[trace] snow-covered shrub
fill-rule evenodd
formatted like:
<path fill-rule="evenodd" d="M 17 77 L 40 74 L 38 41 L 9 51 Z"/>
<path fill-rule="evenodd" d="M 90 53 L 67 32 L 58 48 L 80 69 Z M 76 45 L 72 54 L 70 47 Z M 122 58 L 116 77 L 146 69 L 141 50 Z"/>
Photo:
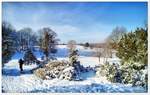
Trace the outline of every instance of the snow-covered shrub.
<path fill-rule="evenodd" d="M 143 86 L 146 90 L 148 87 L 148 76 L 147 69 L 143 69 L 139 70 L 134 69 L 135 67 L 136 66 L 126 65 L 122 65 L 114 64 L 106 63 L 102 65 L 101 65 L 99 69 L 98 69 L 96 73 L 98 77 L 99 76 L 106 76 L 109 81 L 114 82 L 128 84 L 132 84 L 132 86 Z"/>
<path fill-rule="evenodd" d="M 76 62 L 77 64 L 78 56 L 78 50 L 71 50 L 69 54 L 69 60 L 72 64 L 73 66 Z"/>
<path fill-rule="evenodd" d="M 109 63 L 107 62 L 104 64 L 99 66 L 101 67 L 97 68 L 97 70 L 96 75 L 99 76 L 106 76 L 107 73 L 109 68 L 108 69 Z"/>
<path fill-rule="evenodd" d="M 108 80 L 112 82 L 116 82 L 121 83 L 122 82 L 121 79 L 121 73 L 119 69 L 117 64 L 113 63 L 114 64 L 111 64 L 107 62 L 105 64 L 101 65 L 99 69 L 98 69 L 96 73 L 98 77 L 99 76 L 106 76 Z"/>
<path fill-rule="evenodd" d="M 49 62 L 49 63 L 44 65 L 43 67 L 45 70 L 46 76 L 45 74 L 45 79 L 51 79 L 56 78 L 70 80 L 79 80 L 80 78 L 80 74 L 81 72 L 85 72 L 86 70 L 81 64 L 80 66 L 80 62 L 78 60 L 78 54 L 77 52 L 79 51 L 75 50 L 71 50 L 73 51 L 70 51 L 69 58 L 70 61 L 69 62 L 67 61 L 59 61 L 55 60 L 54 62 L 54 60 Z"/>
<path fill-rule="evenodd" d="M 42 75 L 34 74 L 41 77 L 43 75 L 45 76 L 43 77 L 41 78 L 44 79 L 42 78 L 46 79 L 51 79 L 56 78 L 60 79 L 73 80 L 78 80 L 78 79 L 80 75 L 80 74 L 84 68 L 84 67 L 80 65 L 80 62 L 78 62 L 74 65 L 76 66 L 72 66 L 70 62 L 66 61 L 53 61 L 49 62 L 50 63 L 44 65 L 42 69 L 42 71 L 40 70 L 42 72 L 44 71 L 44 75 L 43 72 Z M 39 69 L 35 70 L 35 74 L 37 72 L 40 72 L 37 70 Z"/>
<path fill-rule="evenodd" d="M 60 79 L 73 80 L 74 75 L 75 77 L 75 72 L 74 67 L 71 67 L 71 66 L 67 68 L 62 71 L 62 73 L 59 78 Z"/>
<path fill-rule="evenodd" d="M 36 63 L 37 59 L 36 58 L 30 49 L 29 49 L 25 52 L 24 59 L 24 63 L 28 65 L 29 64 Z"/>
<path fill-rule="evenodd" d="M 148 80 L 147 75 L 148 75 L 147 71 L 147 67 L 145 67 L 141 65 L 138 63 L 134 63 L 130 64 L 124 63 L 125 64 L 121 64 L 121 68 L 122 82 L 126 84 L 132 84 L 132 86 L 140 86 L 145 87 L 146 90 L 148 85 L 147 80 Z"/>

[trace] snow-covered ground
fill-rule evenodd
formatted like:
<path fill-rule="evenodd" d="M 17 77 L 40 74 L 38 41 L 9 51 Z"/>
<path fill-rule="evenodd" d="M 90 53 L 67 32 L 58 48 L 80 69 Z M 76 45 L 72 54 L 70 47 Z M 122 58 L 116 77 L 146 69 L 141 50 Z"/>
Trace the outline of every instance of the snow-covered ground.
<path fill-rule="evenodd" d="M 77 92 L 75 93 L 83 92 L 87 93 L 98 92 L 145 92 L 145 90 L 141 87 L 133 87 L 130 85 L 119 84 L 111 83 L 108 81 L 107 81 L 105 77 L 96 77 L 94 71 L 90 71 L 85 73 L 82 73 L 81 76 L 84 79 L 81 81 L 72 81 L 55 79 L 51 80 L 42 80 L 40 79 L 30 72 L 30 70 L 36 67 L 36 65 L 32 65 L 24 66 L 24 73 L 22 74 L 21 75 L 19 69 L 18 64 L 18 60 L 20 57 L 21 59 L 23 55 L 18 53 L 19 54 L 14 55 L 12 60 L 10 61 L 6 64 L 5 65 L 3 69 L 2 80 L 2 88 L 3 92 L 61 92 Z M 86 56 L 85 57 L 84 52 L 88 53 L 86 51 L 90 52 L 90 50 L 85 50 L 81 47 L 78 49 L 80 49 L 79 52 L 82 51 L 83 53 L 83 55 L 79 57 L 79 59 L 82 65 L 86 67 L 90 66 L 91 67 L 98 66 L 96 65 L 102 64 L 98 62 L 98 58 L 94 57 Z M 67 56 L 61 55 L 64 54 L 66 54 L 66 46 L 59 46 L 58 52 L 56 55 L 58 60 L 67 60 L 69 59 L 65 57 Z M 107 59 L 111 62 L 119 62 L 119 60 L 118 58 L 115 58 L 111 59 Z M 36 56 L 38 57 L 41 55 L 37 52 L 35 52 Z M 101 60 L 103 61 L 103 57 Z M 61 54 L 59 54 L 59 53 L 63 53 Z"/>

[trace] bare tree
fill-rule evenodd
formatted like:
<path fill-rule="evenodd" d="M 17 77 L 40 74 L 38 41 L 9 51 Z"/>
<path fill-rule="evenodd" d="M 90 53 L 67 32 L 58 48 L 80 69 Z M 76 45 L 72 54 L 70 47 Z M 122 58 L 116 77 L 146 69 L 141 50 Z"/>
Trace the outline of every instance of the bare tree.
<path fill-rule="evenodd" d="M 72 40 L 70 40 L 67 45 L 67 46 L 69 49 L 69 51 L 75 50 L 76 48 L 76 41 Z"/>
<path fill-rule="evenodd" d="M 57 34 L 52 30 L 49 28 L 44 28 L 39 31 L 42 33 L 42 34 L 39 40 L 40 43 L 39 44 L 41 49 L 45 55 L 46 57 L 47 62 L 49 58 L 49 56 L 51 53 L 56 53 L 56 45 L 58 41 L 58 39 L 56 39 Z M 55 49 L 55 52 L 54 51 Z M 51 57 L 52 59 L 52 56 Z"/>
<path fill-rule="evenodd" d="M 108 41 L 106 41 L 105 44 L 106 45 L 102 48 L 104 49 L 103 52 L 104 59 L 103 63 L 106 63 L 108 58 L 112 57 L 112 49 Z"/>
<path fill-rule="evenodd" d="M 109 37 L 105 39 L 105 44 L 103 53 L 104 55 L 104 62 L 106 62 L 108 58 L 112 57 L 112 50 L 115 49 L 116 49 L 117 45 L 117 44 L 125 33 L 127 32 L 126 28 L 122 27 L 118 27 L 114 28 L 111 34 L 109 35 L 111 36 L 107 36 Z"/>
<path fill-rule="evenodd" d="M 19 39 L 20 50 L 26 50 L 26 49 L 31 47 L 32 45 L 31 46 L 32 38 L 31 36 L 32 30 L 31 28 L 24 28 L 18 31 Z"/>
<path fill-rule="evenodd" d="M 109 37 L 108 35 L 108 38 L 106 40 L 107 42 L 112 43 L 118 43 L 119 41 L 122 37 L 127 31 L 128 30 L 124 27 L 118 27 L 117 25 L 117 27 L 113 29 L 112 33 L 111 33 Z"/>
<path fill-rule="evenodd" d="M 102 56 L 103 50 L 104 49 L 98 46 L 96 46 L 95 49 L 95 53 L 96 57 L 98 57 L 99 63 L 102 61 L 100 60 Z"/>

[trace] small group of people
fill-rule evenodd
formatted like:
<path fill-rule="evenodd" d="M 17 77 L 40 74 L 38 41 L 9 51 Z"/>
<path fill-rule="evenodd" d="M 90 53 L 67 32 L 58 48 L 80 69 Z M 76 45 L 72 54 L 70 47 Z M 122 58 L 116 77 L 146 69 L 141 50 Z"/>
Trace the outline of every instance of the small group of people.
<path fill-rule="evenodd" d="M 23 59 L 19 59 L 18 63 L 19 61 L 19 66 L 21 73 L 23 70 L 23 66 L 24 62 Z"/>

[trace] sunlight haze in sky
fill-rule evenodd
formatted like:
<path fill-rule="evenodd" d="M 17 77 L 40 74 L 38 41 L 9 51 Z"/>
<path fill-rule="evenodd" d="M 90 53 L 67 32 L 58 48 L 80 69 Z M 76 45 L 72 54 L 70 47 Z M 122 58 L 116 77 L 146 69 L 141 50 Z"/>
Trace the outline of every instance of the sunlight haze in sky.
<path fill-rule="evenodd" d="M 147 3 L 145 2 L 125 2 L 127 3 L 121 2 L 111 2 L 87 3 L 83 2 L 69 3 L 45 3 L 36 3 L 38 2 L 30 3 L 22 3 L 24 2 L 16 3 L 3 2 L 2 5 L 2 20 L 11 23 L 14 27 L 17 30 L 21 29 L 25 27 L 29 27 L 33 29 L 35 32 L 44 27 L 49 27 L 53 30 L 58 34 L 58 38 L 63 42 L 68 42 L 68 40 L 76 40 L 78 43 L 83 42 L 103 42 L 105 38 L 109 35 L 116 26 L 122 26 L 126 28 L 129 31 L 133 30 L 138 27 L 142 27 L 147 19 L 148 12 L 147 11 Z"/>

